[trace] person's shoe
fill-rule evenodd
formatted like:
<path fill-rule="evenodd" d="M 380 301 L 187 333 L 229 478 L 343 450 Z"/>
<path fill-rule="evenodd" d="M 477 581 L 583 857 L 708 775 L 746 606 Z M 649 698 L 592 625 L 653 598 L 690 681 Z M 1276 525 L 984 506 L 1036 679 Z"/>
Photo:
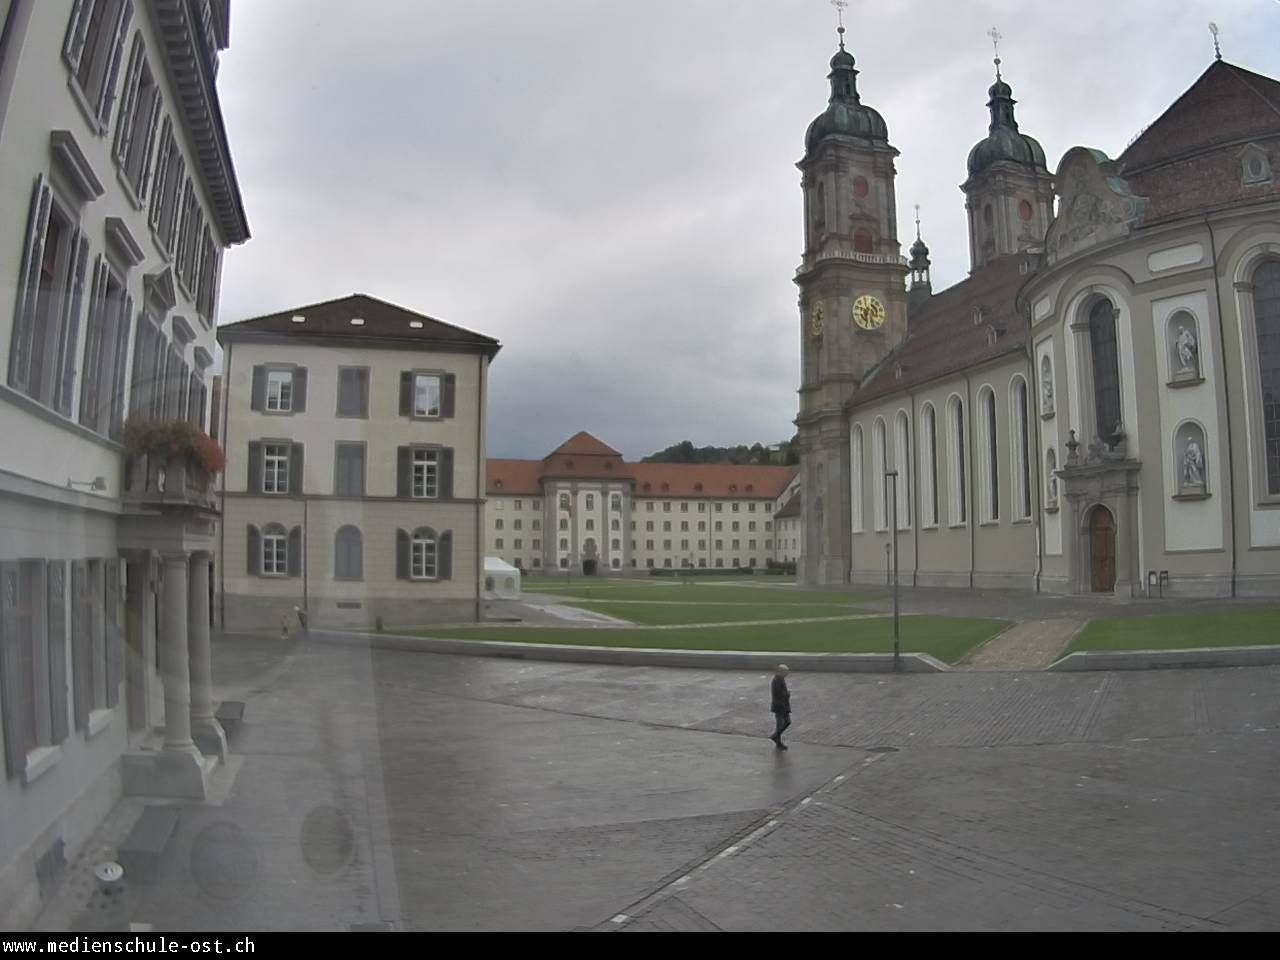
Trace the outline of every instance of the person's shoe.
<path fill-rule="evenodd" d="M 779 734 L 769 735 L 769 739 L 775 743 L 775 745 L 780 746 Z"/>
<path fill-rule="evenodd" d="M 778 748 L 778 749 L 785 750 L 789 749 L 787 745 L 783 743 L 779 738 L 775 742 Z"/>

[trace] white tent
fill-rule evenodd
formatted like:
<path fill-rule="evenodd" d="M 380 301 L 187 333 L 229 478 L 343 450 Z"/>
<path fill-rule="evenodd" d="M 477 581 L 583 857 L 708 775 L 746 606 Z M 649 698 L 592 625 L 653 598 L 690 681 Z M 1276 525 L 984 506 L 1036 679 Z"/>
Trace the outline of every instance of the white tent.
<path fill-rule="evenodd" d="M 485 557 L 484 562 L 484 578 L 481 584 L 483 595 L 486 599 L 503 599 L 512 600 L 519 599 L 521 595 L 521 571 L 496 557 Z"/>

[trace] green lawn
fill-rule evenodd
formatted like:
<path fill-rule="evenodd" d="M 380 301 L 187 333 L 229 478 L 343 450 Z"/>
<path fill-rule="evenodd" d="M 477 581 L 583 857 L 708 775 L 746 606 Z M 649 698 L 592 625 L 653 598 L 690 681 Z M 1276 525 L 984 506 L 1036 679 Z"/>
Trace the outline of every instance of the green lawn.
<path fill-rule="evenodd" d="M 1125 651 L 1132 650 L 1269 645 L 1280 644 L 1280 610 L 1265 610 L 1208 614 L 1099 619 L 1087 624 L 1066 652 L 1087 651 Z"/>
<path fill-rule="evenodd" d="M 524 578 L 521 591 L 602 601 L 623 600 L 678 600 L 687 602 L 750 603 L 776 604 L 781 603 L 809 603 L 851 605 L 882 594 L 864 589 L 857 592 L 824 591 L 796 589 L 781 583 L 746 580 L 743 584 L 705 583 L 686 581 L 593 581 L 576 577 L 570 584 L 562 580 L 538 580 Z"/>
<path fill-rule="evenodd" d="M 428 628 L 406 631 L 413 635 L 496 641 L 646 648 L 835 653 L 892 653 L 892 617 L 839 622 L 690 629 L 519 627 L 466 627 Z M 965 653 L 1007 627 L 1007 621 L 915 616 L 901 618 L 901 650 L 905 653 L 927 653 L 949 664 L 958 661 Z"/>
<path fill-rule="evenodd" d="M 771 604 L 756 602 L 737 604 L 703 603 L 659 603 L 630 601 L 598 602 L 582 601 L 569 604 L 574 607 L 645 625 L 693 624 L 739 622 L 758 620 L 784 620 L 823 617 L 847 616 L 864 612 L 857 608 L 838 603 L 822 604 L 795 603 L 791 604 Z"/>

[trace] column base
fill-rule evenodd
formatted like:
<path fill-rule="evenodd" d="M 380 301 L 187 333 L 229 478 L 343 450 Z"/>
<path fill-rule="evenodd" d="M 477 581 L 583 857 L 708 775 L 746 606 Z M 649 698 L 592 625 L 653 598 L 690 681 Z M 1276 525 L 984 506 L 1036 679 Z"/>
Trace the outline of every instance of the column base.
<path fill-rule="evenodd" d="M 226 764 L 228 755 L 227 737 L 224 730 L 216 718 L 204 718 L 192 717 L 192 738 L 202 754 L 206 757 L 216 757 L 219 763 Z"/>
<path fill-rule="evenodd" d="M 216 765 L 216 759 L 203 757 L 193 745 L 190 750 L 148 750 L 126 753 L 121 757 L 124 793 L 129 796 L 142 796 L 203 801 L 207 796 L 207 776 Z"/>

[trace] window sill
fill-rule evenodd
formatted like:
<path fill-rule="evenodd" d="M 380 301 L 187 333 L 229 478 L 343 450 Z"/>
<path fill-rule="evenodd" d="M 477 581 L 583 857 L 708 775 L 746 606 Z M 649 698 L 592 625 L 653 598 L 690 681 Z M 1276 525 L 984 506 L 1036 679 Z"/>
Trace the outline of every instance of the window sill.
<path fill-rule="evenodd" d="M 921 530 L 936 531 L 940 529 L 939 524 L 934 523 L 932 524 L 925 524 L 921 526 Z"/>
<path fill-rule="evenodd" d="M 1043 421 L 1047 421 L 1053 419 L 1055 415 L 1055 410 L 1048 410 L 1046 411 L 1041 411 L 1040 417 Z"/>
<path fill-rule="evenodd" d="M 61 748 L 57 746 L 36 747 L 26 754 L 25 767 L 23 773 L 23 784 L 29 786 L 56 765 L 61 755 Z"/>
<path fill-rule="evenodd" d="M 1195 386 L 1205 382 L 1203 376 L 1198 376 L 1171 380 L 1165 385 L 1171 389 L 1175 389 Z"/>
<path fill-rule="evenodd" d="M 1029 516 L 1013 519 L 1010 524 L 1017 525 L 1028 525 L 1033 522 L 1033 518 Z"/>
<path fill-rule="evenodd" d="M 87 732 L 87 739 L 93 739 L 110 725 L 114 711 L 110 709 L 97 709 L 90 712 L 88 719 Z"/>
<path fill-rule="evenodd" d="M 1044 512 L 1048 514 L 1054 514 L 1058 513 L 1060 508 L 1055 504 L 1050 505 L 1046 505 L 1044 508 Z"/>
<path fill-rule="evenodd" d="M 1001 525 L 1000 521 L 997 519 L 995 520 L 987 520 L 979 522 L 979 527 L 997 527 Z"/>
<path fill-rule="evenodd" d="M 949 524 L 948 528 L 954 530 L 959 529 L 963 529 L 968 527 L 968 522 L 962 522 L 958 523 Z"/>
<path fill-rule="evenodd" d="M 1182 493 L 1173 495 L 1171 499 L 1178 501 L 1195 501 L 1208 499 L 1211 495 L 1208 491 L 1198 491 L 1200 492 Z"/>
<path fill-rule="evenodd" d="M 291 409 L 275 410 L 264 408 L 255 412 L 258 412 L 267 416 L 291 416 L 296 412 Z"/>
<path fill-rule="evenodd" d="M 335 582 L 348 583 L 357 583 L 364 582 L 363 576 L 351 577 L 335 576 L 334 579 Z"/>

